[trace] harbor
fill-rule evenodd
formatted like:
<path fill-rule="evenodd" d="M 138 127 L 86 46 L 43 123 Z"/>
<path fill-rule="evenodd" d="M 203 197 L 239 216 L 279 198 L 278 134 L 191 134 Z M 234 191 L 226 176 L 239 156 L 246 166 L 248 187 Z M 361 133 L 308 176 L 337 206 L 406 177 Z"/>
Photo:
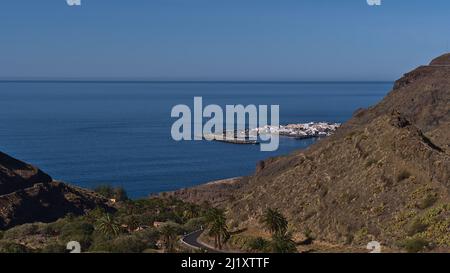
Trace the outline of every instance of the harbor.
<path fill-rule="evenodd" d="M 259 145 L 258 137 L 262 135 L 273 135 L 277 134 L 280 136 L 288 137 L 298 139 L 303 139 L 323 137 L 329 136 L 337 130 L 342 125 L 339 123 L 317 122 L 310 122 L 308 123 L 290 124 L 286 125 L 276 126 L 267 125 L 259 128 L 247 129 L 244 131 L 236 131 L 228 134 L 226 130 L 221 134 L 208 134 L 203 136 L 204 140 L 244 145 Z"/>

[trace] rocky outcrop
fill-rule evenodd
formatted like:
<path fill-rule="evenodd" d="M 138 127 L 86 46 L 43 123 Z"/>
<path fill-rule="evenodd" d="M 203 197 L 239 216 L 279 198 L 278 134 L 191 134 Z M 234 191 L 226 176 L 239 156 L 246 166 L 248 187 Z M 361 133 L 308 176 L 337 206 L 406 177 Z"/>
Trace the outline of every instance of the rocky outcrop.
<path fill-rule="evenodd" d="M 443 66 L 450 65 L 450 52 L 449 54 L 445 54 L 441 56 L 438 57 L 431 62 L 430 65 L 439 65 Z"/>
<path fill-rule="evenodd" d="M 51 177 L 35 167 L 20 161 L 0 152 L 0 195 L 8 194 L 17 190 L 30 187 L 37 183 L 44 183 L 52 181 Z"/>
<path fill-rule="evenodd" d="M 35 222 L 52 222 L 70 213 L 76 215 L 81 215 L 92 209 L 99 207 L 110 209 L 105 199 L 94 193 L 86 190 L 65 184 L 60 182 L 52 181 L 51 177 L 35 167 L 27 164 L 11 157 L 3 153 L 0 153 L 0 229 L 6 229 L 21 224 Z"/>

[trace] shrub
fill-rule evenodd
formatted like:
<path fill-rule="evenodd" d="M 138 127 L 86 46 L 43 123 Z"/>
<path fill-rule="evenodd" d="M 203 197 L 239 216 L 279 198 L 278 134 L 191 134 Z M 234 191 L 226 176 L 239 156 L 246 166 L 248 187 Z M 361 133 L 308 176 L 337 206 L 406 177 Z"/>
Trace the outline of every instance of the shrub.
<path fill-rule="evenodd" d="M 48 228 L 52 230 L 54 232 L 58 234 L 59 234 L 64 226 L 71 223 L 72 220 L 69 219 L 65 217 L 60 219 L 55 222 L 47 224 Z"/>
<path fill-rule="evenodd" d="M 82 221 L 73 223 L 69 224 L 66 224 L 61 230 L 61 236 L 64 237 L 69 237 L 73 235 L 90 235 L 94 232 L 94 228 L 93 225 Z"/>
<path fill-rule="evenodd" d="M 304 232 L 303 233 L 303 234 L 305 238 L 305 239 L 302 243 L 303 245 L 307 245 L 312 244 L 316 237 L 315 236 L 311 229 L 307 228 L 306 228 Z"/>
<path fill-rule="evenodd" d="M 89 251 L 90 252 L 112 252 L 112 241 L 105 236 L 104 235 L 95 233 L 94 239 L 90 246 Z"/>
<path fill-rule="evenodd" d="M 145 213 L 137 215 L 137 218 L 138 222 L 142 225 L 152 225 L 156 219 L 155 214 L 153 213 Z"/>
<path fill-rule="evenodd" d="M 8 230 L 4 232 L 4 239 L 18 239 L 26 237 L 37 234 L 40 227 L 36 224 L 25 224 L 23 225 L 17 226 Z"/>
<path fill-rule="evenodd" d="M 420 219 L 417 219 L 413 221 L 408 228 L 407 232 L 408 236 L 412 236 L 418 233 L 420 233 L 426 230 L 428 226 L 428 225 L 423 223 Z"/>
<path fill-rule="evenodd" d="M 275 253 L 293 253 L 297 251 L 295 243 L 292 239 L 292 234 L 288 232 L 282 235 L 280 234 L 273 236 L 272 241 L 272 251 Z"/>
<path fill-rule="evenodd" d="M 247 244 L 247 248 L 250 250 L 260 252 L 269 252 L 270 250 L 270 242 L 261 237 L 256 237 L 258 238 L 253 238 L 248 241 Z"/>
<path fill-rule="evenodd" d="M 42 249 L 41 250 L 42 253 L 65 253 L 69 250 L 67 250 L 65 245 L 61 244 L 51 244 L 47 245 Z"/>
<path fill-rule="evenodd" d="M 409 171 L 403 170 L 405 171 L 400 172 L 397 177 L 397 182 L 400 182 L 407 179 L 411 177 L 411 173 Z"/>
<path fill-rule="evenodd" d="M 0 253 L 31 253 L 31 249 L 30 249 L 23 245 L 11 242 L 0 242 Z"/>
<path fill-rule="evenodd" d="M 187 221 L 185 225 L 183 226 L 186 232 L 191 232 L 197 230 L 198 230 L 202 227 L 204 227 L 206 226 L 206 222 L 205 218 L 201 217 L 197 218 L 193 218 Z"/>
<path fill-rule="evenodd" d="M 59 230 L 52 225 L 48 224 L 42 224 L 39 228 L 39 229 L 38 233 L 42 235 L 47 236 L 49 237 L 54 236 L 59 234 L 60 230 Z"/>
<path fill-rule="evenodd" d="M 115 188 L 109 185 L 101 185 L 94 188 L 95 192 L 109 199 L 116 199 L 116 201 L 126 201 L 129 199 L 125 190 L 123 187 L 117 187 Z"/>
<path fill-rule="evenodd" d="M 432 206 L 437 202 L 438 198 L 438 196 L 437 195 L 433 193 L 429 193 L 426 197 L 416 204 L 419 209 L 426 209 Z"/>
<path fill-rule="evenodd" d="M 140 253 L 149 248 L 146 243 L 135 236 L 131 235 L 123 235 L 125 236 L 120 236 L 112 240 L 100 242 L 95 245 L 90 249 L 91 251 L 100 252 L 123 253 Z"/>
<path fill-rule="evenodd" d="M 93 225 L 82 221 L 77 222 L 69 223 L 62 227 L 61 232 L 60 240 L 63 244 L 67 243 L 71 241 L 76 241 L 80 243 L 83 249 L 88 249 L 92 241 L 92 235 L 94 231 Z"/>
<path fill-rule="evenodd" d="M 429 244 L 426 240 L 418 238 L 407 239 L 403 244 L 403 248 L 409 253 L 417 253 L 423 251 Z"/>
<path fill-rule="evenodd" d="M 89 211 L 84 217 L 84 218 L 87 222 L 91 224 L 95 224 L 98 220 L 99 219 L 104 216 L 106 212 L 105 209 L 104 209 L 100 207 L 96 207 L 95 209 Z"/>
<path fill-rule="evenodd" d="M 153 228 L 151 228 L 138 232 L 134 233 L 134 236 L 148 245 L 149 248 L 156 248 L 156 244 L 160 236 L 160 235 L 159 231 Z"/>
<path fill-rule="evenodd" d="M 307 227 L 303 233 L 306 239 L 310 239 L 314 240 L 316 238 L 312 230 L 308 228 Z"/>
<path fill-rule="evenodd" d="M 134 236 L 123 236 L 117 238 L 113 241 L 113 245 L 112 252 L 121 253 L 140 253 L 144 251 L 144 250 L 148 248 L 148 246 L 144 241 L 139 239 Z"/>
<path fill-rule="evenodd" d="M 119 187 L 115 189 L 114 194 L 116 200 L 119 201 L 127 201 L 129 199 L 127 193 L 123 187 Z"/>

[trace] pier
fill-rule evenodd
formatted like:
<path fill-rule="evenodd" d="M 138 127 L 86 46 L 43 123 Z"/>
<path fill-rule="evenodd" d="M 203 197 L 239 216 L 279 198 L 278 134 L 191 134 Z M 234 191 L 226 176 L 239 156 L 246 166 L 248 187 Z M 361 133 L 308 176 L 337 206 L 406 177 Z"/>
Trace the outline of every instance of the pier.
<path fill-rule="evenodd" d="M 209 134 L 211 135 L 206 135 L 205 134 L 204 139 L 210 141 L 214 141 L 232 144 L 247 145 L 259 145 L 260 143 L 256 140 L 251 139 L 247 137 L 238 137 L 235 133 L 234 137 L 227 137 L 226 134 Z"/>

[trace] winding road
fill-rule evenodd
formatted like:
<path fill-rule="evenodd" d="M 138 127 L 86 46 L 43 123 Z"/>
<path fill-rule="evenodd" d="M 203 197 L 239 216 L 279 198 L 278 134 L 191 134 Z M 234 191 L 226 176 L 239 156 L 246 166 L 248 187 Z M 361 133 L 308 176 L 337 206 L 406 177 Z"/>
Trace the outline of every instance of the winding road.
<path fill-rule="evenodd" d="M 196 250 L 204 249 L 205 250 L 209 253 L 224 253 L 207 245 L 206 245 L 198 240 L 200 235 L 205 231 L 203 230 L 199 230 L 188 234 L 181 239 L 181 242 L 188 247 L 193 249 Z"/>

